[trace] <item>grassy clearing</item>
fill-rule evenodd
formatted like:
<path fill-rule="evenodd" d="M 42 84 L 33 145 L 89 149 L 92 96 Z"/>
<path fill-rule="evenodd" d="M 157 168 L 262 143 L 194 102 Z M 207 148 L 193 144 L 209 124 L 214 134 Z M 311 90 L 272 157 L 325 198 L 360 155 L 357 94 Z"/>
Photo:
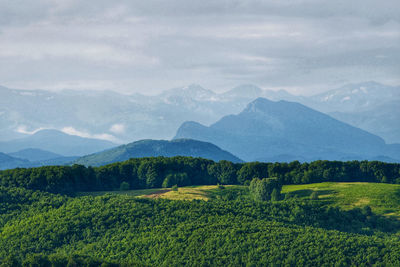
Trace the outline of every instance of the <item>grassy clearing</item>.
<path fill-rule="evenodd" d="M 113 191 L 80 192 L 75 195 L 77 196 L 100 196 L 108 193 L 113 194 L 126 195 L 134 197 L 139 197 L 160 198 L 174 200 L 194 200 L 194 199 L 207 201 L 211 199 L 220 197 L 228 193 L 239 193 L 247 191 L 247 187 L 243 186 L 233 185 L 224 185 L 225 189 L 221 189 L 216 185 L 206 185 L 204 186 L 195 186 L 179 187 L 177 191 L 174 191 L 169 188 L 142 189 L 141 190 Z"/>
<path fill-rule="evenodd" d="M 302 198 L 308 198 L 314 191 L 318 193 L 320 201 L 323 201 L 330 205 L 339 206 L 345 209 L 351 209 L 357 207 L 370 206 L 373 212 L 381 215 L 394 216 L 400 218 L 400 185 L 373 183 L 315 183 L 317 184 L 294 185 L 283 186 L 282 193 L 290 193 Z"/>
<path fill-rule="evenodd" d="M 156 197 L 163 198 L 173 200 L 204 200 L 206 201 L 226 195 L 226 193 L 239 193 L 246 188 L 242 186 L 232 185 L 224 185 L 224 189 L 220 189 L 218 185 L 208 185 L 206 186 L 195 186 L 181 187 L 176 191 L 169 191 L 163 194 L 160 194 Z"/>

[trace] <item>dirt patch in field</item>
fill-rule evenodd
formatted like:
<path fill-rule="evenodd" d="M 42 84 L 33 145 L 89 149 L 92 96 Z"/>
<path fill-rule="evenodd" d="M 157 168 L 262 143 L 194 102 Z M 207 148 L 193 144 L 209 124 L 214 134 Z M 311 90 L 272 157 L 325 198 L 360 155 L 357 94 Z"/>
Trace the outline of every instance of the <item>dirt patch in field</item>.
<path fill-rule="evenodd" d="M 144 197 L 151 198 L 158 198 L 163 194 L 168 192 L 172 190 L 170 189 L 163 189 L 158 191 L 157 191 L 147 195 L 142 196 Z"/>

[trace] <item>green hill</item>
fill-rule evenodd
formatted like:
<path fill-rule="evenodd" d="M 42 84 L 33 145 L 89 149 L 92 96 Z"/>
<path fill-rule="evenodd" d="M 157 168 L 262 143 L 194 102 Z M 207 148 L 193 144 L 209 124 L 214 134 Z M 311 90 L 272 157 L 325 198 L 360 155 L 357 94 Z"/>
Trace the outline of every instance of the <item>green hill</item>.
<path fill-rule="evenodd" d="M 160 156 L 168 157 L 179 156 L 184 156 L 199 157 L 213 160 L 215 161 L 226 160 L 234 162 L 242 162 L 240 159 L 228 152 L 221 149 L 213 144 L 189 139 L 179 139 L 170 141 L 162 140 L 143 140 L 120 146 L 101 152 L 82 157 L 75 161 L 74 163 L 90 166 L 100 166 L 115 162 L 125 161 L 131 158 L 153 157 Z"/>

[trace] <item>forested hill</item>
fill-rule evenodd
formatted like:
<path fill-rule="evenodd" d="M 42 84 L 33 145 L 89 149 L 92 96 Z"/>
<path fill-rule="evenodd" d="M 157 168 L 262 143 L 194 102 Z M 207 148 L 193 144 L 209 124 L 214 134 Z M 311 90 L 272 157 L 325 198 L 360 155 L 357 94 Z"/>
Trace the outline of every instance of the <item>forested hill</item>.
<path fill-rule="evenodd" d="M 143 140 L 134 142 L 126 145 L 122 145 L 105 151 L 78 158 L 74 163 L 89 166 L 100 166 L 120 161 L 127 160 L 131 158 L 151 157 L 162 156 L 168 157 L 179 156 L 184 156 L 199 157 L 209 159 L 216 161 L 225 160 L 237 163 L 243 161 L 232 154 L 210 143 L 188 139 L 177 139 L 172 141 L 162 140 Z"/>
<path fill-rule="evenodd" d="M 133 158 L 127 161 L 115 163 L 100 167 L 86 167 L 82 165 L 64 166 L 52 166 L 24 169 L 16 169 L 0 171 L 0 185 L 22 187 L 35 190 L 42 190 L 55 193 L 73 194 L 79 191 L 89 191 L 112 190 L 118 189 L 123 181 L 128 183 L 130 189 L 170 187 L 175 184 L 179 186 L 218 184 L 247 184 L 254 178 L 277 177 L 281 184 L 300 184 L 331 181 L 344 182 L 372 182 L 395 183 L 400 184 L 400 164 L 371 161 L 352 161 L 348 162 L 330 161 L 317 161 L 309 163 L 301 163 L 297 161 L 289 163 L 262 163 L 258 162 L 246 163 L 234 163 L 227 161 L 215 162 L 207 159 L 186 157 L 154 157 L 152 158 Z"/>

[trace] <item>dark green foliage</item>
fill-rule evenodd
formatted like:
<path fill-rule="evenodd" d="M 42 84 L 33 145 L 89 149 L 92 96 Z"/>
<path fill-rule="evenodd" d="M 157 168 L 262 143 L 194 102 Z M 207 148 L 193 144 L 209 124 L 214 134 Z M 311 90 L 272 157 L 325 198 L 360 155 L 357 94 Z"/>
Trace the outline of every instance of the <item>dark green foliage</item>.
<path fill-rule="evenodd" d="M 171 189 L 173 190 L 171 191 L 178 191 L 178 186 L 177 185 L 173 185 Z"/>
<path fill-rule="evenodd" d="M 271 200 L 274 201 L 279 201 L 281 198 L 280 190 L 279 190 L 276 188 L 275 187 L 272 191 L 271 196 Z"/>
<path fill-rule="evenodd" d="M 125 191 L 130 189 L 130 187 L 129 183 L 125 182 L 122 182 L 119 189 L 122 191 Z"/>
<path fill-rule="evenodd" d="M 397 222 L 357 209 L 346 211 L 335 208 L 321 206 L 319 202 L 305 201 L 255 202 L 246 200 L 237 195 L 229 200 L 223 198 L 206 201 L 181 201 L 138 199 L 122 195 L 107 195 L 99 197 L 86 197 L 72 198 L 18 188 L 10 188 L 0 187 L 2 209 L 0 231 L 0 261 L 7 266 L 16 266 L 22 264 L 34 266 L 113 266 L 194 266 L 267 266 L 274 265 L 329 266 L 340 264 L 355 266 L 400 266 L 400 241 L 396 233 L 400 228 Z M 227 196 L 228 190 L 220 190 Z"/>
<path fill-rule="evenodd" d="M 318 198 L 318 193 L 315 191 L 311 193 L 310 198 L 312 200 L 318 200 L 319 196 Z"/>
<path fill-rule="evenodd" d="M 282 184 L 294 184 L 329 181 L 398 182 L 400 175 L 399 164 L 361 161 L 341 162 L 319 161 L 308 163 L 257 163 L 235 164 L 223 161 L 217 163 L 206 159 L 184 157 L 133 159 L 96 168 L 79 165 L 7 170 L 0 172 L 0 266 L 133 266 L 269 266 L 273 265 L 330 266 L 400 266 L 399 222 L 374 214 L 369 207 L 344 211 L 337 208 L 324 206 L 320 201 L 300 200 L 285 194 L 285 201 L 281 201 L 280 191 Z M 123 195 L 107 195 L 99 197 L 68 197 L 77 191 L 89 191 L 132 188 L 137 189 L 165 186 L 177 190 L 179 185 L 218 184 L 251 184 L 244 192 L 229 189 L 215 190 L 215 197 L 208 201 L 179 201 L 139 199 Z M 267 202 L 250 200 L 249 191 L 259 200 L 274 200 Z M 260 179 L 256 177 L 277 177 Z"/>
<path fill-rule="evenodd" d="M 173 185 L 177 185 L 179 184 L 181 186 L 189 185 L 191 184 L 187 174 L 185 173 L 175 173 L 173 174 L 168 174 L 166 178 L 165 178 L 163 182 L 162 187 L 167 188 L 169 188 L 173 186 Z"/>

